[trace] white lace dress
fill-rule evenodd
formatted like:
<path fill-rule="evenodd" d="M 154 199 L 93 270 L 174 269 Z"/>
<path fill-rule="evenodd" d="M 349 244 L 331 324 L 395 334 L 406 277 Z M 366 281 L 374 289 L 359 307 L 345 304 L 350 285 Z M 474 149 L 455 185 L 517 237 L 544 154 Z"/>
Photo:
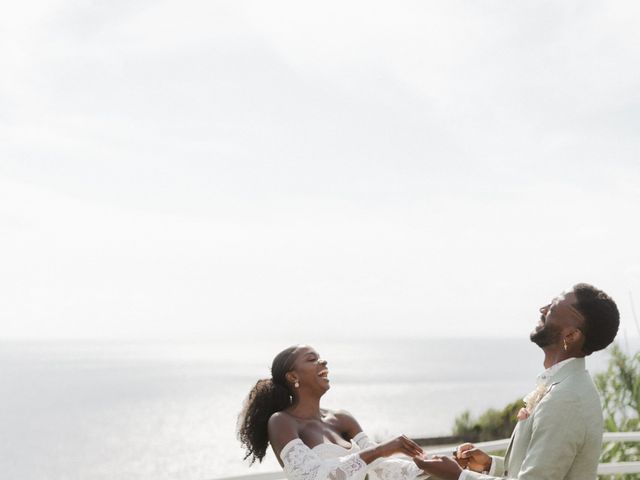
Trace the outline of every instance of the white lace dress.
<path fill-rule="evenodd" d="M 362 432 L 352 439 L 352 446 L 348 449 L 332 443 L 326 443 L 320 444 L 311 449 L 304 444 L 301 439 L 295 439 L 286 444 L 280 454 L 288 480 L 364 480 L 367 474 L 370 480 L 413 480 L 424 473 L 411 461 L 398 458 L 381 458 L 368 465 L 360 458 L 359 450 L 376 445 Z"/>

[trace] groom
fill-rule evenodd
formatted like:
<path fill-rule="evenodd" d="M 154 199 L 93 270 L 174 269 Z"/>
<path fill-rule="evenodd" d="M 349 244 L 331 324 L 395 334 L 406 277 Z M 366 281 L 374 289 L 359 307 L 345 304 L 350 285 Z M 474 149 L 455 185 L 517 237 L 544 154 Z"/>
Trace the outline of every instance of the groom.
<path fill-rule="evenodd" d="M 557 297 L 549 304 L 541 308 L 541 320 L 529 337 L 543 350 L 545 371 L 538 377 L 538 387 L 525 400 L 527 406 L 520 411 L 517 424 L 504 458 L 490 456 L 470 444 L 464 444 L 457 448 L 456 461 L 447 457 L 435 456 L 431 459 L 414 458 L 415 463 L 428 474 L 444 480 L 493 480 L 501 478 L 525 480 L 595 480 L 601 448 L 603 427 L 602 411 L 598 393 L 586 368 L 584 357 L 608 346 L 614 339 L 619 327 L 619 314 L 616 304 L 608 295 L 588 284 L 577 284 L 572 290 Z"/>

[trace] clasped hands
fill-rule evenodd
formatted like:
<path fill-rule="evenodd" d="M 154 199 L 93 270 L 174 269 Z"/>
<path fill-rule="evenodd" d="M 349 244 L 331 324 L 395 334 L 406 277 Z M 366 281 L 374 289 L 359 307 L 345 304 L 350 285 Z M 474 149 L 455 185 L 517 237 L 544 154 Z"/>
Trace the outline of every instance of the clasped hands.
<path fill-rule="evenodd" d="M 476 448 L 473 444 L 466 443 L 459 446 L 453 453 L 453 457 L 434 455 L 429 459 L 425 454 L 413 457 L 415 464 L 426 473 L 437 477 L 443 480 L 458 480 L 463 469 L 467 469 L 479 472 L 484 472 L 490 470 L 492 458 L 484 452 Z"/>

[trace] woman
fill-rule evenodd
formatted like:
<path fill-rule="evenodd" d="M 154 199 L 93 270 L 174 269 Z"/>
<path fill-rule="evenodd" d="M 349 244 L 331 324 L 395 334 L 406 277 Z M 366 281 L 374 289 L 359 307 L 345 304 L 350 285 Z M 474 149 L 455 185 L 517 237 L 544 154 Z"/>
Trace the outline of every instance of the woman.
<path fill-rule="evenodd" d="M 246 449 L 245 459 L 251 457 L 251 463 L 263 460 L 269 443 L 289 480 L 362 480 L 368 473 L 370 478 L 380 478 L 386 480 L 410 480 L 423 473 L 412 461 L 384 458 L 399 453 L 412 457 L 420 456 L 423 450 L 414 442 L 404 435 L 380 444 L 372 443 L 363 432 L 357 421 L 346 411 L 332 411 L 320 408 L 320 398 L 330 388 L 329 383 L 327 364 L 312 347 L 301 345 L 288 348 L 277 355 L 273 360 L 270 379 L 259 380 L 249 394 L 243 410 L 240 415 L 238 437 Z"/>

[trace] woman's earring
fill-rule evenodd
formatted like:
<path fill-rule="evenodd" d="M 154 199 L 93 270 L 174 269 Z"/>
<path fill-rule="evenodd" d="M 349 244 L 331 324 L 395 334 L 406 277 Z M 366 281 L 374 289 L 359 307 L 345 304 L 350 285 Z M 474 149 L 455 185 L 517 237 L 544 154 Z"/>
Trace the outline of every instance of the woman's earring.
<path fill-rule="evenodd" d="M 300 385 L 298 381 L 296 380 L 294 384 L 295 389 L 296 388 L 299 388 Z M 566 349 L 566 342 L 565 344 L 565 351 Z"/>
<path fill-rule="evenodd" d="M 564 349 L 566 352 L 568 348 L 567 344 L 566 339 L 564 339 Z"/>

